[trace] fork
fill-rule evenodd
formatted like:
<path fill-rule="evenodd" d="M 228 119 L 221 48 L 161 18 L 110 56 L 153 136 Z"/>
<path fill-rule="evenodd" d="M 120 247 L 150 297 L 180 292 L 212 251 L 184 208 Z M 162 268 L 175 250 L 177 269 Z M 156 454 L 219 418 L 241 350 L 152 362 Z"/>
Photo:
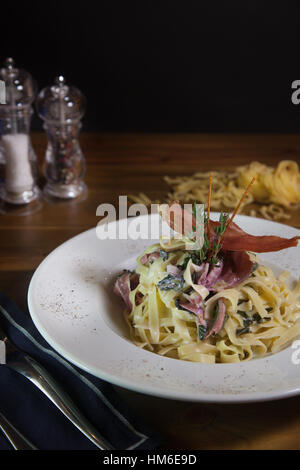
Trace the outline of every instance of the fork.
<path fill-rule="evenodd" d="M 17 348 L 0 327 L 0 339 L 4 342 L 6 350 L 6 366 L 14 370 L 22 375 L 30 381 L 43 393 L 49 398 L 52 402 L 76 427 L 80 431 L 101 450 L 115 450 L 106 439 L 102 437 L 96 429 L 83 415 L 67 394 L 53 377 L 48 373 L 46 369 L 31 357 Z"/>
<path fill-rule="evenodd" d="M 0 415 L 0 429 L 6 437 L 11 444 L 14 449 L 17 450 L 37 450 L 37 448 L 24 437 L 7 419 L 1 412 Z"/>

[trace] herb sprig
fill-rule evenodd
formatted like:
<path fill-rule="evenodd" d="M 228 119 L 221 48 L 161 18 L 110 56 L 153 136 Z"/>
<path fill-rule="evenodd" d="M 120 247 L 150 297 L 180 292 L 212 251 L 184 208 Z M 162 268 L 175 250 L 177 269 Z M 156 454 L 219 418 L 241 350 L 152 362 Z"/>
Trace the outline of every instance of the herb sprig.
<path fill-rule="evenodd" d="M 203 204 L 200 210 L 196 202 L 194 202 L 192 207 L 193 221 L 192 229 L 194 234 L 203 229 L 203 242 L 201 247 L 199 250 L 199 254 L 200 262 L 206 261 L 207 262 L 214 266 L 218 263 L 218 255 L 222 247 L 222 241 L 226 231 L 233 220 L 255 180 L 254 176 L 244 192 L 230 219 L 228 213 L 222 212 L 220 213 L 219 224 L 214 230 L 215 235 L 217 236 L 217 240 L 212 243 L 210 238 L 211 236 L 209 224 L 210 224 L 210 204 L 212 184 L 212 173 L 209 174 L 209 188 L 208 201 L 207 214 L 202 212 L 203 210 Z M 201 226 L 197 226 L 199 218 L 200 214 Z"/>
<path fill-rule="evenodd" d="M 200 264 L 205 261 L 206 261 L 208 255 L 209 247 L 209 240 L 207 226 L 208 228 L 208 223 L 209 219 L 208 216 L 202 208 L 203 212 L 200 209 L 200 213 L 198 206 L 196 202 L 194 202 L 192 207 L 193 217 L 196 223 L 196 227 L 194 224 L 193 227 L 193 231 L 196 232 L 200 232 L 200 229 L 197 224 L 197 221 L 200 220 L 201 226 L 202 224 L 201 228 L 203 232 L 203 243 L 200 249 L 196 251 L 197 255 L 199 259 L 200 263 L 195 263 L 196 264 Z M 192 260 L 193 262 L 194 263 L 194 260 Z"/>
<path fill-rule="evenodd" d="M 218 259 L 217 256 L 222 247 L 221 242 L 221 240 L 225 232 L 227 226 L 227 222 L 229 218 L 229 214 L 225 213 L 226 212 L 221 212 L 219 218 L 219 224 L 214 230 L 214 231 L 217 236 L 218 237 L 216 242 L 213 242 L 213 244 L 209 259 L 210 264 L 214 265 L 218 263 Z"/>

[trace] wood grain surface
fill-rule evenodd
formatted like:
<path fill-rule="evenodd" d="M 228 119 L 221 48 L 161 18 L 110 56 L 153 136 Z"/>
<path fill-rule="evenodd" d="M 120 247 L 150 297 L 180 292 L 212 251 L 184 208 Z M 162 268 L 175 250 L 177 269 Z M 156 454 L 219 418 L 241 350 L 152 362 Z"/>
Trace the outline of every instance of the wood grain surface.
<path fill-rule="evenodd" d="M 26 297 L 30 278 L 41 261 L 57 246 L 71 237 L 96 225 L 99 219 L 96 215 L 96 207 L 103 202 L 117 204 L 118 196 L 144 192 L 152 198 L 162 199 L 169 189 L 163 179 L 164 175 L 188 175 L 195 172 L 222 169 L 233 169 L 236 165 L 246 164 L 254 160 L 274 166 L 282 159 L 296 160 L 300 164 L 300 135 L 181 134 L 83 134 L 80 140 L 87 164 L 85 180 L 89 189 L 86 200 L 51 204 L 44 202 L 40 210 L 27 216 L 0 215 L 0 289 L 14 300 L 28 313 Z M 197 404 L 167 400 L 118 389 L 124 398 L 135 408 L 138 415 L 148 421 L 156 429 L 165 437 L 164 449 L 300 449 L 300 397 L 261 403 L 237 405 Z M 32 134 L 32 142 L 42 165 L 46 146 L 46 136 L 42 133 Z M 289 220 L 284 222 L 300 228 L 300 214 L 296 211 Z"/>

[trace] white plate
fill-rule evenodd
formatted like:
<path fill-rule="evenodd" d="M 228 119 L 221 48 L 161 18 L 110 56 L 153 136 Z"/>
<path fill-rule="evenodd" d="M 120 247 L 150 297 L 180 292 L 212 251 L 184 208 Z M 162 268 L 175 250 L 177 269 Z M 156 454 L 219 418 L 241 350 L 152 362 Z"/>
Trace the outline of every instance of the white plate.
<path fill-rule="evenodd" d="M 34 274 L 29 287 L 28 303 L 31 316 L 37 328 L 51 346 L 71 362 L 94 375 L 114 384 L 139 392 L 167 398 L 204 402 L 246 402 L 287 397 L 300 393 L 300 365 L 295 365 L 292 360 L 292 355 L 295 350 L 289 347 L 280 353 L 238 364 L 200 364 L 163 357 L 136 347 L 128 338 L 128 332 L 122 313 L 124 307 L 122 301 L 113 294 L 112 287 L 116 275 L 124 268 L 132 269 L 135 265 L 135 258 L 150 244 L 158 240 L 99 240 L 96 235 L 96 229 L 91 229 L 71 239 L 57 248 L 43 261 Z M 242 229 L 254 235 L 277 235 L 289 238 L 300 234 L 300 231 L 285 225 L 245 216 L 237 216 L 235 220 Z M 279 272 L 286 269 L 290 271 L 295 280 L 300 276 L 300 246 L 276 252 L 259 255 L 259 259 Z M 116 224 L 126 224 L 124 219 Z M 216 219 L 217 214 L 212 214 L 212 218 Z"/>

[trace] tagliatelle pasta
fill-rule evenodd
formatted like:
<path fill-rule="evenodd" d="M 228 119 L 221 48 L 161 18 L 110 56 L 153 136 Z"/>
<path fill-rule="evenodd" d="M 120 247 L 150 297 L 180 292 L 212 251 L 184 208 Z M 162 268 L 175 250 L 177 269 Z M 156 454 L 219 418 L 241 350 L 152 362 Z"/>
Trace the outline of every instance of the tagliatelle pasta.
<path fill-rule="evenodd" d="M 300 203 L 300 174 L 298 164 L 293 161 L 281 161 L 276 168 L 271 167 L 257 162 L 252 162 L 248 165 L 237 167 L 234 172 L 218 171 L 212 172 L 213 178 L 212 197 L 210 205 L 213 210 L 221 210 L 226 209 L 231 210 L 235 208 L 245 189 L 253 177 L 257 178 L 241 207 L 241 212 L 253 216 L 260 215 L 270 220 L 289 219 L 290 215 L 285 209 L 295 209 Z M 198 172 L 190 176 L 173 177 L 165 176 L 165 180 L 172 192 L 167 195 L 166 201 L 179 200 L 186 204 L 196 201 L 200 203 L 206 203 L 208 199 L 209 181 L 209 172 Z M 131 194 L 129 198 L 135 202 L 149 205 L 152 201 L 142 193 L 137 196 Z M 261 203 L 260 207 L 254 209 L 247 206 L 254 202 Z"/>
<path fill-rule="evenodd" d="M 281 161 L 276 168 L 272 168 L 257 162 L 253 162 L 249 165 L 237 168 L 238 176 L 237 181 L 240 186 L 245 188 L 252 178 L 256 178 L 255 182 L 251 189 L 251 193 L 256 201 L 263 203 L 265 202 L 278 204 L 289 209 L 294 204 L 300 204 L 300 177 L 299 168 L 296 162 L 290 161 Z"/>
<path fill-rule="evenodd" d="M 169 254 L 167 260 L 160 257 L 148 265 L 141 264 L 141 260 L 145 253 L 157 252 L 162 247 L 158 244 L 152 246 L 137 259 L 136 271 L 139 275 L 139 283 L 131 292 L 129 297 L 133 307 L 131 312 L 126 311 L 126 318 L 130 328 L 132 339 L 136 345 L 159 354 L 183 360 L 206 363 L 227 363 L 244 361 L 270 353 L 274 353 L 282 349 L 300 334 L 300 325 L 297 321 L 300 317 L 300 280 L 292 290 L 286 283 L 287 272 L 276 278 L 272 270 L 264 266 L 258 266 L 249 278 L 232 288 L 221 289 L 205 301 L 204 308 L 205 314 L 204 319 L 210 318 L 220 299 L 225 303 L 227 320 L 216 336 L 210 336 L 206 341 L 198 340 L 199 317 L 190 311 L 180 309 L 177 299 L 191 296 L 190 287 L 194 290 L 195 286 L 191 279 L 191 259 L 187 264 L 183 278 L 185 283 L 181 286 L 171 285 L 169 289 L 164 287 L 162 282 L 168 275 L 168 266 L 180 266 L 188 253 L 179 250 Z M 207 298 L 207 293 L 202 290 L 201 294 Z"/>

